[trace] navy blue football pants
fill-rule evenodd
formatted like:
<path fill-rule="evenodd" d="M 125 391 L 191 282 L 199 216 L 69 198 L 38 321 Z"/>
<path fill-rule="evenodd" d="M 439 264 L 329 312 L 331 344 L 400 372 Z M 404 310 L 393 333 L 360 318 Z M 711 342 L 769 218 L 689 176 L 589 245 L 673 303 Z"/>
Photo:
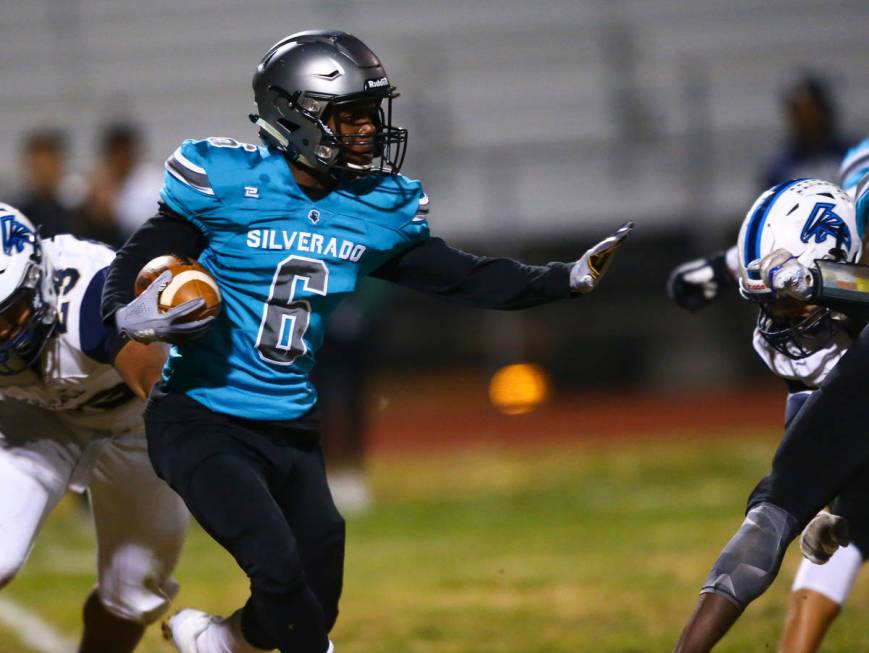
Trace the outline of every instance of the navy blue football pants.
<path fill-rule="evenodd" d="M 287 425 L 240 419 L 212 411 L 182 393 L 153 393 L 145 413 L 150 458 L 157 474 L 179 494 L 202 527 L 233 556 L 250 580 L 251 595 L 242 612 L 242 632 L 249 643 L 264 650 L 278 649 L 283 653 L 325 653 L 328 647 L 328 633 L 336 621 L 342 584 L 345 528 L 329 493 L 318 437 L 315 431 L 295 429 Z"/>

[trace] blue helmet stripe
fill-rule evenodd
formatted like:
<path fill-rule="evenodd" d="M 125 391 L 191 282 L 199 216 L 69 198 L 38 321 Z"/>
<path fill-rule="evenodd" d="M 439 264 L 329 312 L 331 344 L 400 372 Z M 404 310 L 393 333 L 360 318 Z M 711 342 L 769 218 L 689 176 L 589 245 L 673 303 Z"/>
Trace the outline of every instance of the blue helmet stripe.
<path fill-rule="evenodd" d="M 760 257 L 760 245 L 763 227 L 770 209 L 777 198 L 785 191 L 799 182 L 806 181 L 806 178 L 800 178 L 780 184 L 772 188 L 768 197 L 756 208 L 749 221 L 745 241 L 744 261 L 746 265 Z"/>

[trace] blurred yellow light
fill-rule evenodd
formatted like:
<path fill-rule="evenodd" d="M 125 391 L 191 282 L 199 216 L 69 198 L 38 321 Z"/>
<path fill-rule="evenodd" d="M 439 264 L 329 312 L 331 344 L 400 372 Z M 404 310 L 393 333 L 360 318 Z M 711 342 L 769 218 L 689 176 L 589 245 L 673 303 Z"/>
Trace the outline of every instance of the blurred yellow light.
<path fill-rule="evenodd" d="M 550 385 L 546 374 L 540 366 L 529 364 L 512 364 L 502 368 L 493 375 L 489 387 L 489 397 L 492 404 L 501 412 L 508 415 L 517 415 L 527 413 L 531 411 L 548 398 L 550 391 Z"/>

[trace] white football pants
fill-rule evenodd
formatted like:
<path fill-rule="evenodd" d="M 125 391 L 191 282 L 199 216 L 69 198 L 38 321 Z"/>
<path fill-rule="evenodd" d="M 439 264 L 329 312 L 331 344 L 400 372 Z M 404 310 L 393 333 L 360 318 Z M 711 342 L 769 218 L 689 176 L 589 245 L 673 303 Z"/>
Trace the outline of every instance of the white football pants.
<path fill-rule="evenodd" d="M 29 555 L 41 525 L 69 487 L 87 488 L 94 518 L 98 549 L 97 564 L 97 593 L 105 608 L 118 617 L 145 625 L 156 621 L 167 609 L 178 588 L 171 574 L 179 557 L 189 518 L 182 500 L 154 473 L 147 455 L 144 433 L 131 434 L 113 438 L 99 438 L 65 424 L 58 415 L 47 410 L 3 399 L 0 403 L 0 588 L 12 580 Z"/>

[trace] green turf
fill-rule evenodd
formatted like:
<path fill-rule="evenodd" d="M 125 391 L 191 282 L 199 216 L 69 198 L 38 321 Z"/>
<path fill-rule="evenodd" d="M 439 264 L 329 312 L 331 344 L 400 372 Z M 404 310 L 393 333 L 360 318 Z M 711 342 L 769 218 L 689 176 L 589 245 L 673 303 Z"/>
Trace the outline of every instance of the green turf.
<path fill-rule="evenodd" d="M 369 515 L 350 520 L 347 568 L 342 614 L 334 636 L 338 653 L 506 653 L 648 652 L 669 651 L 717 552 L 741 520 L 742 505 L 753 484 L 765 470 L 775 443 L 770 433 L 752 439 L 741 433 L 739 438 L 706 440 L 687 437 L 633 444 L 620 443 L 560 449 L 544 452 L 486 449 L 463 453 L 380 459 L 371 466 L 378 505 Z M 26 570 L 6 592 L 69 635 L 75 634 L 79 599 L 92 583 L 92 544 L 87 525 L 66 505 L 48 524 Z M 196 528 L 187 547 L 178 576 L 184 587 L 177 603 L 227 613 L 243 601 L 246 584 L 234 563 Z M 789 582 L 799 557 L 791 550 L 779 581 L 767 595 L 753 605 L 717 651 L 737 653 L 776 650 Z M 832 632 L 823 651 L 849 653 L 869 649 L 869 634 L 861 617 L 869 612 L 869 585 L 859 582 L 852 601 Z M 156 630 L 150 634 L 142 651 L 167 651 Z M 0 651 L 24 651 L 1 628 Z"/>

